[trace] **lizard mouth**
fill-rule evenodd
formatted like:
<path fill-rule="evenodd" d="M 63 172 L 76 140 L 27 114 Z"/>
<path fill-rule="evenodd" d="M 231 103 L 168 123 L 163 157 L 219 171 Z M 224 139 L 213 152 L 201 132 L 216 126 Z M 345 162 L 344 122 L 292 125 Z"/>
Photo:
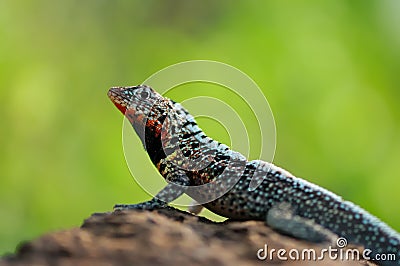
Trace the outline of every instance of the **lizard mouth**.
<path fill-rule="evenodd" d="M 129 105 L 130 99 L 127 98 L 126 95 L 125 96 L 123 92 L 124 88 L 122 87 L 114 87 L 110 88 L 107 95 L 117 108 L 124 114 L 125 114 Z"/>

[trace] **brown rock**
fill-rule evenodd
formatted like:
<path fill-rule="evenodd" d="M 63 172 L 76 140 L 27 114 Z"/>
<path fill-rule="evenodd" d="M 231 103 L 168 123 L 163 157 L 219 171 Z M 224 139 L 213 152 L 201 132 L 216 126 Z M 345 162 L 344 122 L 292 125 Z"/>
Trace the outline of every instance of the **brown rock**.
<path fill-rule="evenodd" d="M 300 250 L 314 248 L 317 252 L 327 245 L 318 245 L 295 239 L 278 233 L 259 221 L 248 221 L 244 222 L 230 221 L 218 223 L 171 208 L 161 210 L 151 211 L 136 210 L 94 214 L 84 222 L 81 228 L 75 228 L 45 235 L 32 241 L 20 245 L 15 255 L 9 256 L 0 260 L 0 265 L 146 265 L 274 265 L 368 265 L 364 262 L 332 260 L 326 258 L 322 261 L 296 260 L 279 260 L 275 251 L 273 259 L 259 260 L 256 252 L 268 243 L 268 250 L 275 249 L 295 249 Z"/>

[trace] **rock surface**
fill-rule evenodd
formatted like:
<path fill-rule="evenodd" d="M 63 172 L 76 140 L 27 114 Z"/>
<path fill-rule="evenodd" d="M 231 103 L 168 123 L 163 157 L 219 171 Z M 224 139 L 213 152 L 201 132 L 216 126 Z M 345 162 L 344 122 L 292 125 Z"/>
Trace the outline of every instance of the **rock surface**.
<path fill-rule="evenodd" d="M 273 247 L 277 250 L 282 248 L 288 251 L 292 249 L 302 250 L 312 248 L 317 251 L 327 246 L 313 244 L 282 235 L 266 226 L 262 221 L 227 221 L 220 223 L 213 222 L 205 218 L 192 215 L 188 213 L 171 208 L 149 211 L 136 210 L 94 214 L 84 222 L 82 227 L 48 234 L 19 246 L 15 255 L 8 256 L 0 260 L 0 265 L 146 265 L 275 265 L 367 265 L 366 262 L 331 260 L 327 258 L 322 261 L 296 260 L 279 260 L 275 251 L 273 260 L 259 260 L 256 252 L 267 244 L 269 252 Z"/>

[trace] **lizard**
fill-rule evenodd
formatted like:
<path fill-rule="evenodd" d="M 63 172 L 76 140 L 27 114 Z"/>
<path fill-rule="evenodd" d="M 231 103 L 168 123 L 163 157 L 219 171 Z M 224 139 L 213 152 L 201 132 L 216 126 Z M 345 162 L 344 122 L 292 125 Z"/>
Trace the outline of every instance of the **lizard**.
<path fill-rule="evenodd" d="M 371 250 L 370 257 L 374 258 L 377 254 L 394 254 L 396 260 L 388 261 L 374 261 L 383 265 L 400 265 L 400 234 L 383 222 L 357 205 L 344 199 L 330 191 L 306 180 L 295 176 L 283 169 L 271 163 L 258 160 L 248 160 L 240 153 L 232 150 L 227 146 L 207 136 L 197 124 L 195 119 L 182 105 L 161 95 L 149 86 L 140 85 L 127 87 L 111 87 L 108 92 L 108 97 L 129 121 L 141 140 L 152 162 L 168 184 L 149 201 L 135 204 L 116 204 L 113 210 L 142 209 L 151 210 L 164 207 L 184 193 L 200 203 L 192 209 L 196 214 L 204 207 L 217 214 L 231 219 L 242 220 L 261 220 L 274 229 L 290 236 L 315 242 L 323 242 L 335 236 L 345 238 L 349 244 L 358 245 Z M 254 188 L 250 187 L 254 180 L 258 185 Z"/>

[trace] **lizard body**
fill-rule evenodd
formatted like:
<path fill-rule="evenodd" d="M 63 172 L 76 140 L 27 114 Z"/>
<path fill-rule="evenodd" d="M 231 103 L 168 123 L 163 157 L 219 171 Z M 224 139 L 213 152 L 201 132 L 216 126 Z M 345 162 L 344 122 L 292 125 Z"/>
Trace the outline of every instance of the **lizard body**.
<path fill-rule="evenodd" d="M 242 220 L 264 220 L 270 226 L 286 234 L 316 242 L 325 241 L 332 232 L 337 236 L 346 238 L 349 244 L 360 245 L 372 250 L 371 258 L 378 254 L 395 254 L 396 261 L 375 261 L 384 265 L 400 265 L 400 234 L 363 209 L 327 190 L 298 177 L 272 164 L 259 160 L 247 161 L 243 155 L 210 138 L 198 127 L 194 118 L 178 103 L 163 97 L 148 86 L 140 85 L 133 87 L 114 87 L 109 90 L 108 95 L 117 108 L 126 116 L 141 139 L 150 158 L 162 176 L 168 181 L 168 185 L 151 200 L 143 203 L 127 205 L 116 205 L 115 209 L 151 209 L 163 207 L 184 193 L 201 203 L 204 207 L 224 217 Z M 259 185 L 254 189 L 249 188 L 253 177 L 257 180 Z M 205 186 L 202 190 L 191 189 L 199 186 Z"/>

